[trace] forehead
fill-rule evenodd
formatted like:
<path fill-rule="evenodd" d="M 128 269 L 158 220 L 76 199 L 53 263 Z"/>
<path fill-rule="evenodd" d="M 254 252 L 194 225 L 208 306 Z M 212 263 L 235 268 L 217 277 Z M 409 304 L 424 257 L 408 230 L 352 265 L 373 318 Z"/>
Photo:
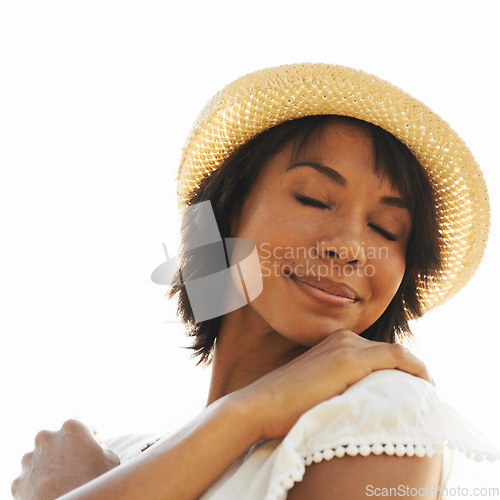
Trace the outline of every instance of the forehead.
<path fill-rule="evenodd" d="M 303 137 L 292 145 L 291 156 L 291 162 L 300 161 L 303 157 L 316 158 L 314 157 L 330 158 L 337 161 L 347 161 L 351 158 L 363 161 L 363 163 L 370 164 L 375 171 L 376 155 L 373 140 L 369 132 L 359 127 L 346 123 L 328 123 L 322 127 Z"/>
<path fill-rule="evenodd" d="M 361 182 L 376 183 L 380 189 L 385 183 L 382 175 L 376 164 L 376 153 L 371 135 L 360 127 L 341 123 L 343 124 L 329 124 L 289 144 L 282 152 L 277 162 L 273 162 L 274 173 L 282 177 L 290 172 L 301 172 L 303 176 L 312 171 L 300 168 L 308 166 L 325 175 L 325 181 L 332 180 L 338 184 L 345 186 L 357 179 Z M 394 190 L 392 185 L 387 185 L 389 189 Z"/>

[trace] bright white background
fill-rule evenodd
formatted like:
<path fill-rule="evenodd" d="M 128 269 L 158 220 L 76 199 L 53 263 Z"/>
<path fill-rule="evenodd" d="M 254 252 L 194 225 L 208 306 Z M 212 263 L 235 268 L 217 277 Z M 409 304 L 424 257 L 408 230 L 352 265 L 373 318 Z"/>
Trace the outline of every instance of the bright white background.
<path fill-rule="evenodd" d="M 500 39 L 493 2 L 428 1 L 412 2 L 390 1 L 340 2 L 332 1 L 171 2 L 93 1 L 1 2 L 0 13 L 0 244 L 0 363 L 2 447 L 0 497 L 7 497 L 10 481 L 18 474 L 21 455 L 32 448 L 34 434 L 41 428 L 58 428 L 64 419 L 81 414 L 106 435 L 124 432 L 175 429 L 203 407 L 209 371 L 195 368 L 173 310 L 164 297 L 167 288 L 151 283 L 149 274 L 163 259 L 162 241 L 172 244 L 175 234 L 175 174 L 185 137 L 199 110 L 220 87 L 244 73 L 272 65 L 296 62 L 327 62 L 347 65 L 379 75 L 419 98 L 447 120 L 467 142 L 485 172 L 492 200 L 492 233 L 484 261 L 470 284 L 456 297 L 415 324 L 416 351 L 426 360 L 443 396 L 500 447 L 498 396 L 500 332 L 498 321 L 500 222 L 498 157 L 499 76 L 497 59 Z"/>

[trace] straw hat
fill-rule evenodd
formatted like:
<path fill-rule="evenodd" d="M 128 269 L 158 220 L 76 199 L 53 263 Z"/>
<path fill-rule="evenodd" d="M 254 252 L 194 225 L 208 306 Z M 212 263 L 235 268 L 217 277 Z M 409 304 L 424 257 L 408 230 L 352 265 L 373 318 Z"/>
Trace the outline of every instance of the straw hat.
<path fill-rule="evenodd" d="M 289 120 L 312 115 L 345 115 L 369 122 L 386 130 L 407 146 L 424 167 L 434 188 L 443 264 L 440 274 L 429 282 L 426 288 L 422 282 L 418 287 L 419 298 L 424 312 L 450 298 L 467 283 L 477 268 L 484 252 L 489 228 L 489 202 L 486 186 L 480 169 L 463 140 L 451 129 L 449 125 L 422 103 L 388 82 L 367 73 L 346 67 L 323 64 L 295 64 L 260 70 L 237 79 L 214 96 L 201 113 L 193 127 L 183 152 L 178 178 L 178 194 L 180 206 L 185 204 L 189 195 L 202 179 L 218 168 L 236 149 L 263 131 Z"/>

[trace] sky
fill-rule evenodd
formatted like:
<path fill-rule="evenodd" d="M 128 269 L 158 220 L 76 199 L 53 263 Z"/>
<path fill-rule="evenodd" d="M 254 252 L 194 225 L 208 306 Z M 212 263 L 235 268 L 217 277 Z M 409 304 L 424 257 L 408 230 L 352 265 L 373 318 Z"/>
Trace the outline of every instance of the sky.
<path fill-rule="evenodd" d="M 451 124 L 469 146 L 484 173 L 489 190 L 492 213 L 491 234 L 483 263 L 469 284 L 455 297 L 414 323 L 413 349 L 427 364 L 443 398 L 500 447 L 498 391 L 499 328 L 496 316 L 500 273 L 496 258 L 500 253 L 500 222 L 497 120 L 500 110 L 497 54 L 500 41 L 491 2 L 437 1 L 404 2 L 262 1 L 239 3 L 217 0 L 209 2 L 95 1 L 2 2 L 0 4 L 0 214 L 1 241 L 0 277 L 1 387 L 5 405 L 0 420 L 5 433 L 0 491 L 8 491 L 11 480 L 19 473 L 22 454 L 32 449 L 34 435 L 42 428 L 57 429 L 66 418 L 79 416 L 92 423 L 103 436 L 131 432 L 172 431 L 197 414 L 204 406 L 210 371 L 195 366 L 173 306 L 165 297 L 167 289 L 150 281 L 151 271 L 164 260 L 163 242 L 175 253 L 176 227 L 175 178 L 182 147 L 197 114 L 214 93 L 236 77 L 261 68 L 294 62 L 324 62 L 360 68 L 394 83 L 422 101 Z"/>

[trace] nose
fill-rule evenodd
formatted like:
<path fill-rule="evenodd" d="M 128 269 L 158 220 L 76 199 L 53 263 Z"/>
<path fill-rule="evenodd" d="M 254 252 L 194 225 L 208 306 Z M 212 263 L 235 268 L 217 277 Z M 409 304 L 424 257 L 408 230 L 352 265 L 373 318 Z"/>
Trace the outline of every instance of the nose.
<path fill-rule="evenodd" d="M 326 260 L 333 259 L 339 264 L 343 265 L 360 266 L 364 266 L 367 260 L 364 245 L 361 239 L 352 235 L 349 237 L 332 237 L 322 238 L 317 245 L 317 252 L 319 257 Z"/>

